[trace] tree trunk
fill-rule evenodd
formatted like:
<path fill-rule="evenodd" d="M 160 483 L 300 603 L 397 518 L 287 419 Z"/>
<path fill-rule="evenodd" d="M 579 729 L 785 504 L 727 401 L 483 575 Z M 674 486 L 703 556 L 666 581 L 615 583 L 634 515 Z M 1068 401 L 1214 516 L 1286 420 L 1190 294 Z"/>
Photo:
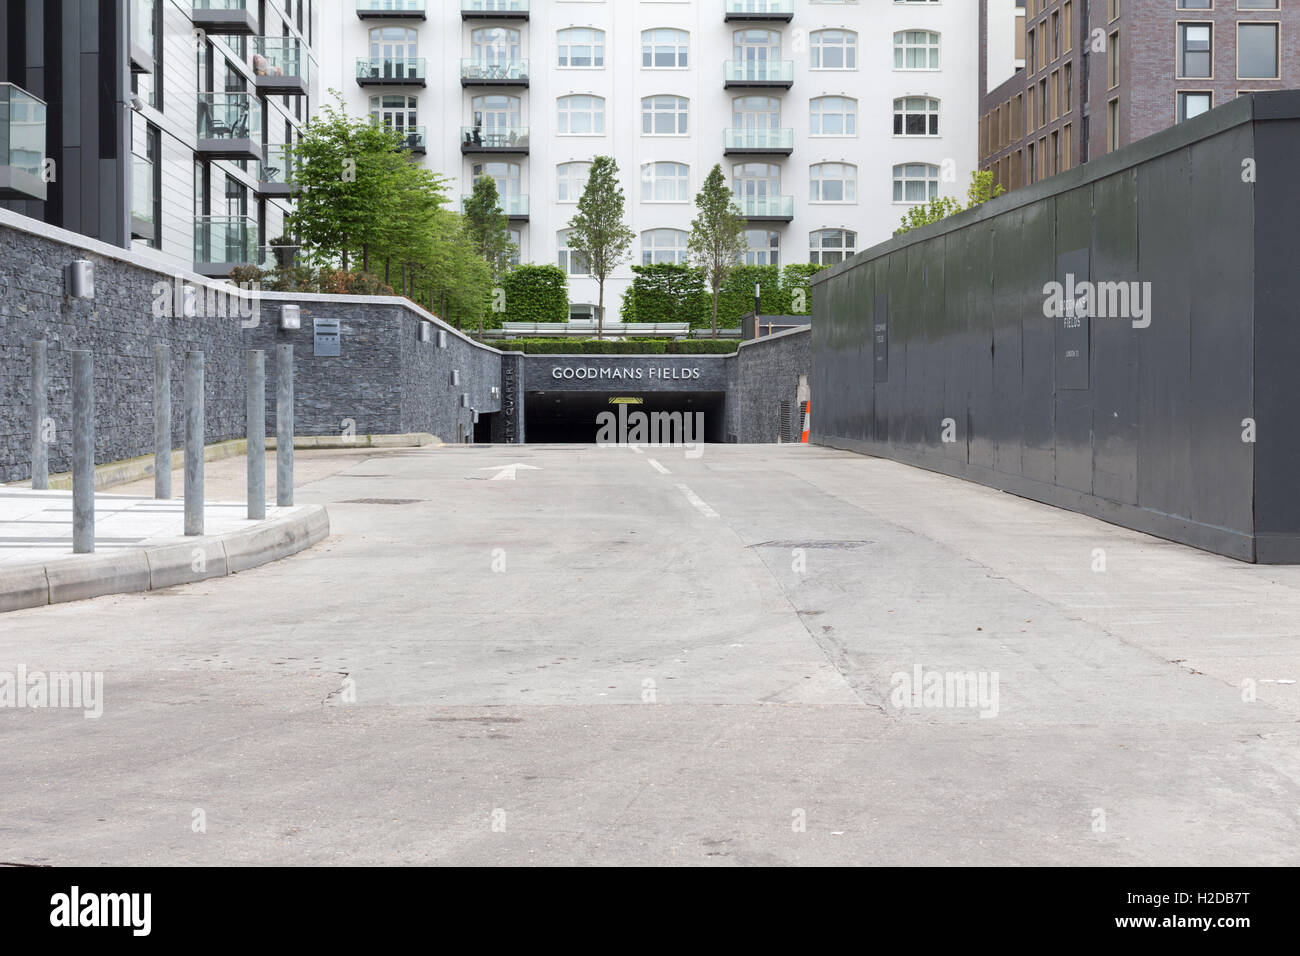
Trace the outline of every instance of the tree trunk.
<path fill-rule="evenodd" d="M 369 272 L 369 248 L 368 243 L 364 243 L 362 249 L 363 260 L 362 267 L 363 272 Z"/>
<path fill-rule="evenodd" d="M 718 315 L 719 287 L 714 285 L 713 294 L 712 329 L 712 338 L 716 340 L 718 337 Z"/>
<path fill-rule="evenodd" d="M 604 280 L 602 277 L 598 284 L 599 291 L 598 300 L 598 340 L 603 340 L 603 325 L 604 313 L 603 300 Z"/>

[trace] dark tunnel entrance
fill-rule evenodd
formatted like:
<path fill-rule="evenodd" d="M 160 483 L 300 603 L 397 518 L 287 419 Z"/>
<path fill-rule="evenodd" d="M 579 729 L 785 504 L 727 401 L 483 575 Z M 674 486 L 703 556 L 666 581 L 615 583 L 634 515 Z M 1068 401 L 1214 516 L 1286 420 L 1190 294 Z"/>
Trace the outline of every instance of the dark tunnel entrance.
<path fill-rule="evenodd" d="M 634 390 L 592 392 L 564 390 L 527 392 L 525 396 L 526 442 L 531 443 L 596 443 L 602 425 L 612 420 L 599 418 L 602 413 L 612 413 L 614 429 L 626 428 L 628 433 L 619 435 L 617 441 L 649 444 L 650 438 L 639 439 L 634 430 L 639 420 L 647 432 L 655 425 L 659 431 L 658 441 L 723 442 L 725 392 L 638 392 Z M 681 417 L 672 419 L 663 416 L 677 412 Z"/>

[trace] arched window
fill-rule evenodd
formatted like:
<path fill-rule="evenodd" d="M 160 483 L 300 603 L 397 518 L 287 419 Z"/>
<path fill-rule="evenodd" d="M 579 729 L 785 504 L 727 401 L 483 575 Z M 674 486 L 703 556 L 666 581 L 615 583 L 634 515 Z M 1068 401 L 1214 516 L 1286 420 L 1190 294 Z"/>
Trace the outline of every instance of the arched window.
<path fill-rule="evenodd" d="M 561 30 L 557 32 L 557 48 L 558 66 L 564 68 L 582 69 L 603 68 L 604 64 L 605 38 L 604 30 L 574 27 Z"/>
<path fill-rule="evenodd" d="M 663 28 L 642 31 L 642 67 L 649 69 L 684 69 L 688 67 L 689 41 L 689 33 L 683 30 Z"/>
<path fill-rule="evenodd" d="M 893 104 L 894 114 L 893 131 L 895 136 L 939 136 L 939 99 L 924 97 L 904 97 L 895 99 Z"/>
<path fill-rule="evenodd" d="M 809 260 L 812 264 L 831 265 L 841 262 L 850 257 L 856 252 L 857 233 L 844 229 L 825 229 L 812 232 L 809 239 L 810 251 Z"/>
<path fill-rule="evenodd" d="M 669 162 L 652 162 L 641 165 L 641 201 L 646 202 L 689 202 L 689 168 L 684 164 Z"/>
<path fill-rule="evenodd" d="M 509 236 L 513 249 L 507 258 L 508 265 L 516 266 L 520 265 L 523 253 L 522 230 L 518 229 L 509 229 Z"/>
<path fill-rule="evenodd" d="M 810 36 L 810 65 L 812 69 L 831 70 L 857 70 L 857 33 L 851 30 L 827 29 L 813 32 Z"/>
<path fill-rule="evenodd" d="M 894 165 L 893 170 L 893 202 L 922 203 L 938 196 L 939 174 L 939 166 L 920 163 Z"/>
<path fill-rule="evenodd" d="M 584 254 L 573 251 L 569 246 L 570 230 L 565 229 L 557 232 L 557 264 L 567 275 L 585 277 L 590 275 L 589 265 Z"/>
<path fill-rule="evenodd" d="M 780 238 L 778 232 L 770 230 L 752 229 L 745 231 L 745 238 L 747 245 L 747 250 L 743 256 L 743 262 L 747 265 L 765 265 L 780 266 Z"/>
<path fill-rule="evenodd" d="M 911 30 L 895 32 L 894 37 L 894 70 L 938 70 L 940 66 L 940 34 L 932 31 Z"/>
<path fill-rule="evenodd" d="M 812 99 L 810 103 L 810 134 L 826 136 L 852 136 L 857 134 L 856 122 L 857 100 L 849 97 L 835 96 L 825 96 Z"/>
<path fill-rule="evenodd" d="M 521 32 L 516 29 L 496 27 L 474 29 L 471 34 L 471 51 L 473 60 L 480 64 L 491 65 L 507 65 L 521 58 Z"/>
<path fill-rule="evenodd" d="M 780 167 L 774 164 L 758 163 L 742 163 L 733 166 L 733 191 L 744 216 L 767 215 L 771 210 L 778 209 L 780 204 Z"/>
<path fill-rule="evenodd" d="M 644 231 L 641 236 L 642 248 L 642 264 L 646 265 L 666 263 L 671 264 L 685 264 L 688 260 L 688 232 L 667 228 Z"/>
<path fill-rule="evenodd" d="M 857 168 L 854 164 L 840 163 L 823 163 L 810 166 L 810 202 L 833 203 L 851 203 L 857 201 L 856 189 L 857 185 Z"/>
<path fill-rule="evenodd" d="M 585 188 L 592 164 L 585 161 L 578 161 L 561 164 L 557 166 L 557 202 L 575 203 L 580 199 Z"/>
<path fill-rule="evenodd" d="M 558 100 L 557 134 L 566 135 L 605 135 L 605 100 L 598 96 L 581 94 L 561 97 Z"/>
<path fill-rule="evenodd" d="M 642 98 L 642 135 L 686 135 L 688 131 L 689 102 L 686 98 L 672 95 L 658 95 Z"/>

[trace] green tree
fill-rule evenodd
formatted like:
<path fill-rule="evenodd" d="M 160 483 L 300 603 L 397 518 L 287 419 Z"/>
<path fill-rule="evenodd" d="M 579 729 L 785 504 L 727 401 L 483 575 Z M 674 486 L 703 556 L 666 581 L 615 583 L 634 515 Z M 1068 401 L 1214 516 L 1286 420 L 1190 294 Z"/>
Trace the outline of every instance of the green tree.
<path fill-rule="evenodd" d="M 712 292 L 712 336 L 717 338 L 719 293 L 728 277 L 737 265 L 747 248 L 744 235 L 745 220 L 730 188 L 727 184 L 721 165 L 716 163 L 695 199 L 699 213 L 693 222 L 688 247 L 692 261 L 700 268 Z"/>
<path fill-rule="evenodd" d="M 672 263 L 632 266 L 633 284 L 625 291 L 622 313 L 623 321 L 670 323 L 688 322 L 693 328 L 706 325 L 708 316 L 708 296 L 703 277 L 699 270 L 687 264 Z"/>
<path fill-rule="evenodd" d="M 564 271 L 555 265 L 523 265 L 509 271 L 504 278 L 505 317 L 514 322 L 563 322 L 568 319 L 569 309 L 567 277 Z"/>
<path fill-rule="evenodd" d="M 472 195 L 466 199 L 464 209 L 464 223 L 466 232 L 473 246 L 489 265 L 493 282 L 500 282 L 517 250 L 515 244 L 511 240 L 507 216 L 501 210 L 497 186 L 493 177 L 484 175 L 475 182 Z"/>
<path fill-rule="evenodd" d="M 597 338 L 603 337 L 604 301 L 604 287 L 607 278 L 629 255 L 634 235 L 625 222 L 625 196 L 618 179 L 618 165 L 611 156 L 597 156 L 593 160 L 587 183 L 578 204 L 578 211 L 569 224 L 569 246 L 572 251 L 584 257 L 591 275 L 597 279 L 599 291 L 597 318 Z"/>
<path fill-rule="evenodd" d="M 350 257 L 359 253 L 366 268 L 372 246 L 390 229 L 393 217 L 400 213 L 404 199 L 402 183 L 411 164 L 399 150 L 402 143 L 400 133 L 371 121 L 347 115 L 340 102 L 338 109 L 328 105 L 305 127 L 301 140 L 290 149 L 296 189 L 295 208 L 286 221 L 286 231 L 296 236 L 315 258 L 340 262 L 346 271 Z"/>
<path fill-rule="evenodd" d="M 931 198 L 928 203 L 912 207 L 902 219 L 900 227 L 894 234 L 899 235 L 912 230 L 941 220 L 964 210 L 973 208 L 1003 194 L 1006 190 L 999 184 L 995 184 L 992 171 L 972 171 L 970 184 L 967 191 L 967 203 L 964 207 L 954 197 L 938 196 Z"/>

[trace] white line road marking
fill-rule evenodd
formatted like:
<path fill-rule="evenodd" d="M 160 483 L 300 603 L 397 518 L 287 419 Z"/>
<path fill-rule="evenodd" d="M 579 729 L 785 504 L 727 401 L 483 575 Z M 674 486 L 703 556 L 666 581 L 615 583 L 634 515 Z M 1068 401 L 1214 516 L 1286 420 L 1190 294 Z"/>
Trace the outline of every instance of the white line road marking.
<path fill-rule="evenodd" d="M 667 468 L 663 466 L 654 458 L 647 458 L 646 460 L 648 464 L 661 474 L 665 474 L 666 475 L 671 473 Z"/>
<path fill-rule="evenodd" d="M 676 486 L 685 496 L 690 503 L 695 507 L 707 518 L 715 518 L 719 517 L 718 513 L 713 509 L 697 495 L 686 485 L 682 483 L 677 483 Z"/>

